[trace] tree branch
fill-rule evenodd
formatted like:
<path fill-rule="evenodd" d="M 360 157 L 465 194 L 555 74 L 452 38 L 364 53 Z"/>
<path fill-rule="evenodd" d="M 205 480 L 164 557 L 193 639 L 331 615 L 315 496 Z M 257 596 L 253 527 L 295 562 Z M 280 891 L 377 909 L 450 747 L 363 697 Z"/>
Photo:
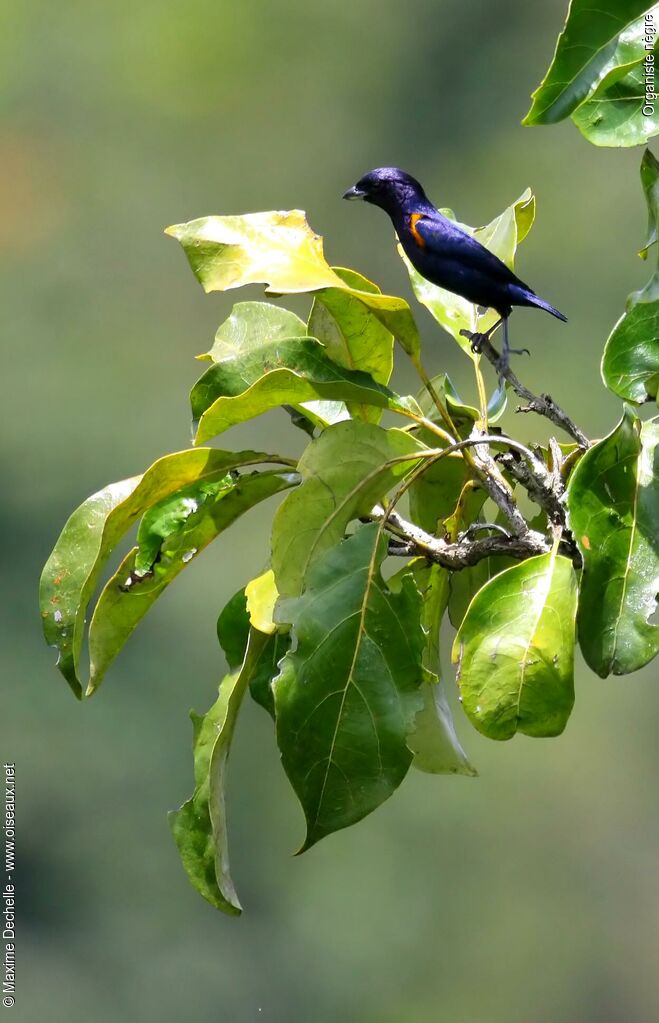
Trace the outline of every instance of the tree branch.
<path fill-rule="evenodd" d="M 378 521 L 387 516 L 386 527 L 396 535 L 390 542 L 389 553 L 395 556 L 422 556 L 454 571 L 469 567 L 492 555 L 503 554 L 522 560 L 531 556 L 546 553 L 551 549 L 551 545 L 542 534 L 529 530 L 522 536 L 509 536 L 497 535 L 478 540 L 470 540 L 464 537 L 454 543 L 450 543 L 429 533 L 392 511 L 387 514 L 384 509 L 378 506 L 371 512 L 371 518 Z"/>
<path fill-rule="evenodd" d="M 526 401 L 528 405 L 518 407 L 517 412 L 534 412 L 547 418 L 573 438 L 581 448 L 588 449 L 590 442 L 586 436 L 567 414 L 548 394 L 536 395 L 523 385 L 510 367 L 502 367 L 500 354 L 486 337 L 480 343 L 479 350 L 488 360 L 499 374 L 505 378 L 517 395 Z"/>

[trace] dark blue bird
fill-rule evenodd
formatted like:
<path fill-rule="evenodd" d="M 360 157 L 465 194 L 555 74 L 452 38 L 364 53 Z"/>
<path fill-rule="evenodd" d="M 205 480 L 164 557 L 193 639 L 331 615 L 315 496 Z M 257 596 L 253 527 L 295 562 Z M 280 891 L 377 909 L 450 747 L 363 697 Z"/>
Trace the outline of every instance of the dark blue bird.
<path fill-rule="evenodd" d="M 485 334 L 470 334 L 474 351 L 502 323 L 504 339 L 501 369 L 504 373 L 508 363 L 508 318 L 514 306 L 529 306 L 543 309 L 564 322 L 568 318 L 540 297 L 511 271 L 502 261 L 462 228 L 439 212 L 428 199 L 420 183 L 410 175 L 396 167 L 381 167 L 369 172 L 344 194 L 344 199 L 362 199 L 383 209 L 390 217 L 401 244 L 410 262 L 421 275 L 432 283 L 463 297 L 475 305 L 495 310 L 501 318 Z"/>

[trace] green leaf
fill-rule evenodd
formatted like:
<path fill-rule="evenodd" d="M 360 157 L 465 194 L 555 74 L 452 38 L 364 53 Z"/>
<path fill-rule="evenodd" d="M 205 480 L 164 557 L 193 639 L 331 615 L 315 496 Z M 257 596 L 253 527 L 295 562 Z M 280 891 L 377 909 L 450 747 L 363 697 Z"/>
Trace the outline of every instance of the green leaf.
<path fill-rule="evenodd" d="M 422 686 L 423 706 L 415 716 L 413 730 L 407 737 L 408 748 L 414 755 L 412 766 L 425 773 L 440 774 L 461 774 L 476 777 L 477 772 L 470 763 L 457 735 L 441 673 L 440 652 L 440 627 L 447 605 L 449 581 L 449 571 L 438 565 L 430 565 L 422 558 L 407 565 L 407 572 L 401 575 L 398 586 L 402 586 L 406 574 L 410 575 L 419 591 L 422 601 L 421 622 L 425 638 L 422 660 L 425 678 Z M 390 588 L 394 591 L 394 579 L 388 581 Z"/>
<path fill-rule="evenodd" d="M 364 303 L 345 290 L 332 288 L 323 290 L 315 296 L 308 324 L 308 333 L 323 344 L 328 356 L 335 363 L 349 370 L 361 370 L 367 373 L 377 382 L 385 385 L 389 382 L 393 368 L 393 336 Z M 351 288 L 376 294 L 380 293 L 379 288 L 371 282 L 354 271 L 336 268 L 337 273 Z M 349 410 L 353 417 L 377 423 L 381 415 L 379 410 L 370 405 L 350 403 Z"/>
<path fill-rule="evenodd" d="M 646 98 L 646 67 L 641 56 L 636 64 L 624 76 L 613 81 L 604 88 L 600 85 L 594 95 L 579 107 L 572 115 L 572 119 L 580 131 L 589 142 L 599 147 L 630 147 L 643 144 L 659 133 L 659 109 L 653 100 L 649 105 Z M 659 48 L 655 46 L 653 55 L 659 54 Z M 654 72 L 657 59 L 651 65 Z M 647 105 L 649 111 L 643 112 Z M 642 18 L 638 24 L 643 25 Z"/>
<path fill-rule="evenodd" d="M 264 709 L 275 720 L 275 706 L 273 692 L 273 682 L 279 671 L 279 666 L 284 656 L 291 647 L 291 635 L 289 630 L 279 629 L 273 633 L 266 635 L 266 642 L 262 644 L 259 656 L 255 663 L 254 668 L 250 681 L 250 692 L 252 699 Z"/>
<path fill-rule="evenodd" d="M 314 565 L 307 578 L 307 589 L 300 598 L 281 601 L 279 619 L 292 624 L 298 646 L 286 655 L 274 685 L 278 741 L 283 764 L 305 812 L 307 831 L 303 851 L 326 835 L 357 822 L 388 798 L 404 778 L 413 757 L 405 742 L 420 704 L 423 636 L 419 619 L 421 601 L 415 586 L 406 579 L 399 594 L 390 593 L 379 571 L 388 547 L 376 524 L 360 528 L 352 537 L 328 550 Z"/>
<path fill-rule="evenodd" d="M 84 632 L 85 612 L 107 558 L 125 533 L 148 508 L 191 483 L 223 479 L 228 471 L 241 466 L 268 462 L 288 464 L 290 460 L 274 455 L 250 451 L 225 452 L 207 448 L 174 453 L 157 460 L 144 474 L 109 485 L 86 500 L 69 518 L 42 573 L 40 588 L 40 603 L 45 639 L 58 650 L 58 667 L 77 697 L 81 697 L 82 689 L 79 677 L 79 663 Z"/>
<path fill-rule="evenodd" d="M 465 711 L 476 728 L 491 739 L 508 740 L 518 732 L 535 737 L 556 736 L 564 730 L 574 702 L 573 672 L 575 619 L 577 602 L 576 575 L 571 561 L 552 552 L 522 562 L 496 575 L 474 596 L 453 645 L 453 660 L 458 662 L 458 682 Z"/>
<path fill-rule="evenodd" d="M 456 340 L 463 350 L 473 358 L 479 358 L 472 353 L 469 340 L 461 335 L 462 330 L 485 331 L 499 319 L 497 312 L 489 311 L 483 316 L 478 315 L 477 308 L 465 299 L 433 284 L 421 276 L 410 263 L 399 243 L 398 250 L 408 271 L 413 290 L 417 298 L 430 312 L 438 323 Z M 486 247 L 512 268 L 517 245 L 526 237 L 533 223 L 535 212 L 535 199 L 530 189 L 526 189 L 519 199 L 485 227 L 475 229 L 461 225 Z"/>
<path fill-rule="evenodd" d="M 263 602 L 273 598 L 273 584 L 265 582 L 267 576 L 272 576 L 271 571 L 248 584 L 245 590 L 238 591 L 221 612 L 217 625 L 218 638 L 230 668 L 234 669 L 242 664 L 249 639 L 253 631 L 260 632 L 267 641 L 259 644 L 252 663 L 249 681 L 250 694 L 274 719 L 274 702 L 272 692 L 272 681 L 278 671 L 278 665 L 291 644 L 289 630 L 279 628 L 271 619 L 267 621 L 268 613 Z M 265 595 L 269 587 L 270 599 Z M 260 627 L 267 623 L 267 631 Z M 250 598 L 248 611 L 248 591 Z"/>
<path fill-rule="evenodd" d="M 167 587 L 193 559 L 200 552 L 239 517 L 258 503 L 297 484 L 298 474 L 273 471 L 243 476 L 218 489 L 213 498 L 190 508 L 187 515 L 178 522 L 178 528 L 169 528 L 177 519 L 172 510 L 182 505 L 178 494 L 160 503 L 147 513 L 138 534 L 138 542 L 147 533 L 150 571 L 148 575 L 139 576 L 139 566 L 144 563 L 144 552 L 140 546 L 129 553 L 113 577 L 108 581 L 99 598 L 91 620 L 89 635 L 90 678 L 85 695 L 91 695 L 99 686 L 111 664 L 135 628 Z M 153 549 L 153 538 L 158 535 L 159 526 L 164 534 L 159 548 Z M 148 531 L 143 528 L 147 521 Z"/>
<path fill-rule="evenodd" d="M 247 607 L 246 595 L 244 589 L 239 589 L 227 603 L 220 613 L 217 623 L 217 635 L 220 646 L 225 655 L 229 669 L 233 671 L 242 665 L 249 635 L 250 623 Z"/>
<path fill-rule="evenodd" d="M 454 628 L 459 629 L 473 598 L 488 581 L 505 569 L 515 564 L 514 559 L 504 556 L 493 556 L 484 558 L 475 565 L 451 573 L 448 609 L 450 621 Z"/>
<path fill-rule="evenodd" d="M 197 358 L 214 362 L 219 362 L 234 359 L 265 344 L 293 337 L 305 336 L 307 332 L 304 322 L 288 309 L 263 302 L 245 302 L 235 304 L 229 317 L 219 326 L 212 349 L 206 354 Z"/>
<path fill-rule="evenodd" d="M 195 789 L 192 797 L 177 810 L 169 814 L 170 825 L 184 867 L 192 884 L 209 903 L 227 914 L 240 915 L 241 907 L 230 875 L 225 804 L 225 791 L 228 757 L 239 708 L 263 646 L 267 644 L 269 638 L 252 629 L 241 670 L 225 677 L 220 686 L 218 700 L 203 717 L 191 712 L 194 732 L 193 749 L 194 753 Z"/>
<path fill-rule="evenodd" d="M 349 522 L 369 513 L 399 479 L 415 465 L 414 455 L 426 448 L 407 433 L 394 429 L 385 430 L 375 425 L 351 421 L 329 427 L 307 447 L 297 467 L 304 481 L 296 494 L 291 493 L 283 502 L 275 514 L 272 533 L 272 564 L 279 593 L 288 596 L 297 596 L 302 591 L 306 574 L 317 558 L 341 539 Z M 392 461 L 408 454 L 410 460 Z"/>
<path fill-rule="evenodd" d="M 659 520 L 659 424 L 655 421 L 642 424 L 627 407 L 620 423 L 610 435 L 587 451 L 573 472 L 568 489 L 567 505 L 570 525 L 584 562 L 579 605 L 579 642 L 587 663 L 601 677 L 635 671 L 650 661 L 659 649 L 659 626 L 649 623 L 655 609 L 659 587 L 659 550 L 657 542 L 657 524 Z"/>
<path fill-rule="evenodd" d="M 422 475 L 417 478 L 409 488 L 410 512 L 412 520 L 428 532 L 441 535 L 441 523 L 453 513 L 463 488 L 470 476 L 470 470 L 463 458 L 458 454 L 442 458 L 428 466 Z M 474 510 L 474 514 L 478 513 L 487 495 L 483 489 L 478 491 L 480 499 Z"/>
<path fill-rule="evenodd" d="M 627 55 L 618 50 L 620 33 L 648 9 L 647 0 L 602 0 L 596 8 L 589 0 L 571 0 L 565 25 L 559 37 L 553 61 L 538 89 L 532 94 L 532 105 L 522 124 L 531 125 L 555 123 L 571 115 L 593 92 L 615 67 L 619 58 L 626 67 Z"/>
<path fill-rule="evenodd" d="M 361 371 L 345 369 L 330 360 L 321 344 L 313 338 L 294 338 L 263 346 L 256 351 L 247 353 L 243 359 L 237 358 L 212 365 L 191 390 L 192 417 L 200 419 L 194 444 L 202 443 L 232 426 L 284 404 L 297 405 L 305 401 L 322 400 L 355 402 L 382 408 L 397 408 L 401 401 L 394 393 Z"/>
<path fill-rule="evenodd" d="M 605 385 L 622 398 L 639 403 L 657 395 L 657 375 L 659 371 L 659 265 L 648 284 L 641 290 L 631 294 L 627 301 L 627 310 L 615 326 L 607 341 L 602 360 L 601 372 Z M 648 250 L 656 241 L 659 218 L 659 163 L 650 151 L 646 149 L 641 165 L 641 178 L 649 214 L 648 240 L 639 254 L 646 259 Z"/>
<path fill-rule="evenodd" d="M 323 288 L 341 289 L 353 295 L 369 308 L 413 358 L 420 352 L 420 337 L 408 303 L 400 298 L 352 288 L 325 262 L 321 238 L 308 225 L 303 211 L 295 210 L 244 214 L 239 216 L 209 217 L 170 227 L 165 231 L 181 243 L 194 273 L 206 292 L 227 289 L 255 283 L 269 284 L 268 292 L 275 294 L 316 292 Z"/>

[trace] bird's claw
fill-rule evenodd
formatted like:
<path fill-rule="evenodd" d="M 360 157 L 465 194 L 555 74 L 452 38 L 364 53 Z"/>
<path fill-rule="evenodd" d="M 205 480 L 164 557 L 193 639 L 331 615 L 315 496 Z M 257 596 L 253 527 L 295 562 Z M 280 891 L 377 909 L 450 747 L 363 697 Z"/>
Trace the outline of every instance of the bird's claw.
<path fill-rule="evenodd" d="M 474 354 L 479 354 L 482 349 L 483 342 L 489 339 L 487 334 L 477 332 L 473 332 L 467 329 L 460 329 L 460 336 L 467 338 L 470 342 L 471 349 Z"/>

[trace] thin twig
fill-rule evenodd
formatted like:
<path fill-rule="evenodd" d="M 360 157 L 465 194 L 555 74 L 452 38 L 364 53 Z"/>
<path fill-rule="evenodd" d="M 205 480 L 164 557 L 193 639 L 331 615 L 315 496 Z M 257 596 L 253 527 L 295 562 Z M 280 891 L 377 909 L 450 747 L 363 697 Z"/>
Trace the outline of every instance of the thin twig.
<path fill-rule="evenodd" d="M 518 412 L 534 412 L 547 418 L 573 438 L 581 448 L 587 449 L 590 443 L 587 437 L 561 407 L 547 394 L 536 395 L 523 385 L 510 367 L 502 366 L 500 354 L 486 337 L 482 339 L 479 350 L 488 360 L 499 374 L 505 378 L 517 395 L 525 400 L 528 404 L 517 409 Z"/>

